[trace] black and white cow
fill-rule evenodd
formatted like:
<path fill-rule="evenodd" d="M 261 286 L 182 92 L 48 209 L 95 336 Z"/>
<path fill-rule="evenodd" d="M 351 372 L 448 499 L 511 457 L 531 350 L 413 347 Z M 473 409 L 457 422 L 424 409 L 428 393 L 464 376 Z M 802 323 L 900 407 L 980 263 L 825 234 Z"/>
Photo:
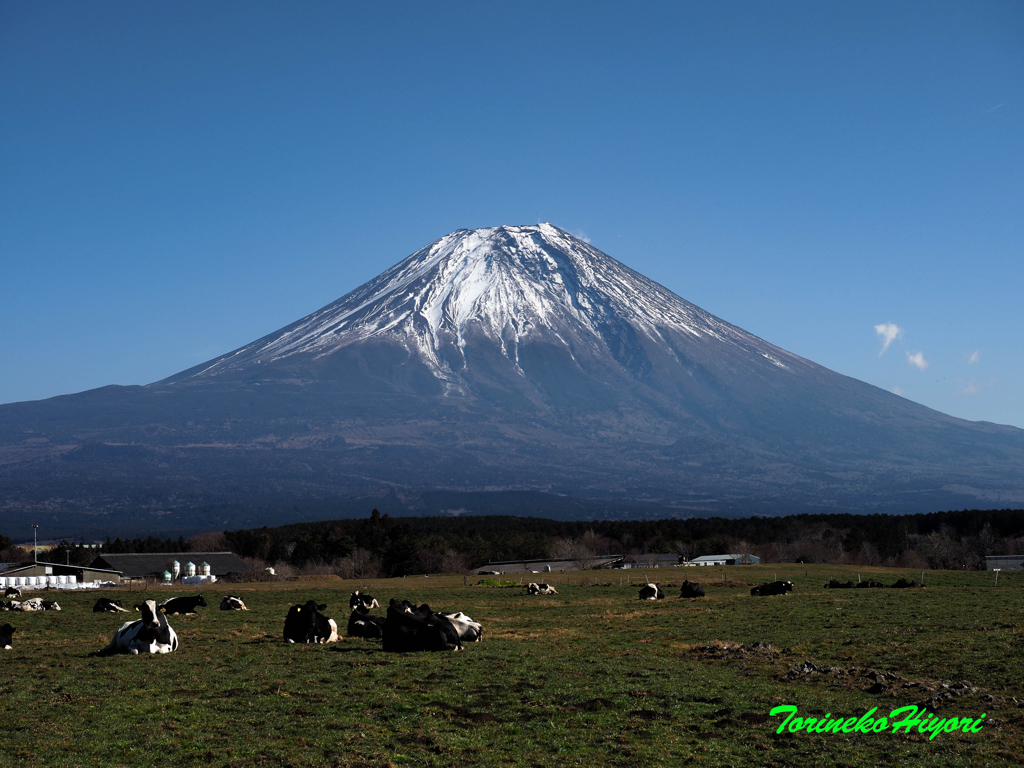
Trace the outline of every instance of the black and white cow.
<path fill-rule="evenodd" d="M 651 600 L 664 599 L 664 592 L 655 584 L 649 583 L 643 586 L 642 586 L 639 592 L 639 599 L 644 600 Z"/>
<path fill-rule="evenodd" d="M 225 595 L 220 605 L 220 610 L 248 610 L 248 609 L 241 598 L 236 596 Z"/>
<path fill-rule="evenodd" d="M 751 596 L 766 596 L 783 595 L 788 592 L 793 590 L 793 584 L 789 581 L 777 581 L 764 584 L 755 587 L 750 590 Z"/>
<path fill-rule="evenodd" d="M 530 582 L 527 586 L 527 595 L 558 595 L 557 591 L 551 586 L 545 583 L 538 584 Z"/>
<path fill-rule="evenodd" d="M 446 613 L 438 612 L 436 615 L 447 619 L 455 629 L 461 642 L 480 642 L 482 639 L 482 625 L 461 612 L 451 613 Z"/>
<path fill-rule="evenodd" d="M 97 601 L 93 608 L 93 612 L 109 612 L 113 613 L 122 612 L 128 612 L 127 609 L 123 608 L 119 602 L 101 597 Z"/>
<path fill-rule="evenodd" d="M 410 608 L 408 603 L 400 603 L 392 598 L 387 611 L 387 616 L 382 629 L 383 650 L 390 652 L 406 652 L 463 650 L 457 631 L 451 622 L 446 617 L 435 615 L 425 603 L 418 608 Z"/>
<path fill-rule="evenodd" d="M 295 605 L 291 606 L 286 617 L 284 631 L 284 640 L 289 643 L 321 643 L 338 642 L 340 638 L 337 632 L 337 625 L 335 621 L 326 617 L 321 613 L 327 608 L 326 604 L 318 605 L 313 599 L 302 605 Z"/>
<path fill-rule="evenodd" d="M 358 607 L 364 608 L 368 611 L 374 608 L 380 608 L 378 601 L 370 595 L 362 594 L 357 589 L 350 597 L 349 605 L 350 611 L 354 610 Z"/>
<path fill-rule="evenodd" d="M 26 612 L 51 610 L 56 611 L 62 610 L 56 601 L 46 601 L 39 597 L 35 597 L 21 602 L 15 610 Z"/>
<path fill-rule="evenodd" d="M 158 608 L 163 612 L 169 615 L 181 615 L 197 613 L 196 607 L 207 607 L 207 603 L 203 595 L 200 594 L 193 597 L 179 597 L 169 598 L 159 603 Z"/>
<path fill-rule="evenodd" d="M 368 639 L 382 637 L 382 628 L 385 621 L 385 617 L 377 616 L 371 616 L 366 608 L 358 606 L 351 612 L 347 628 L 347 634 L 351 637 L 362 637 Z"/>
<path fill-rule="evenodd" d="M 22 592 L 20 588 L 12 586 L 5 587 L 4 597 L 22 597 Z"/>
<path fill-rule="evenodd" d="M 684 580 L 680 590 L 680 598 L 694 598 L 705 597 L 705 591 L 699 583 L 689 582 L 688 580 Z"/>
<path fill-rule="evenodd" d="M 5 623 L 0 628 L 0 649 L 5 650 L 12 650 L 12 645 L 13 633 L 17 630 L 9 624 Z"/>
<path fill-rule="evenodd" d="M 20 603 L 12 600 L 8 602 L 0 601 L 0 611 L 7 611 L 16 610 L 15 606 L 21 605 Z"/>
<path fill-rule="evenodd" d="M 130 622 L 125 622 L 115 634 L 109 645 L 97 652 L 100 657 L 120 653 L 128 653 L 136 656 L 141 652 L 166 654 L 178 649 L 178 636 L 168 622 L 164 613 L 159 610 L 154 600 L 146 600 L 145 602 L 135 606 L 135 610 L 141 614 L 141 619 Z"/>

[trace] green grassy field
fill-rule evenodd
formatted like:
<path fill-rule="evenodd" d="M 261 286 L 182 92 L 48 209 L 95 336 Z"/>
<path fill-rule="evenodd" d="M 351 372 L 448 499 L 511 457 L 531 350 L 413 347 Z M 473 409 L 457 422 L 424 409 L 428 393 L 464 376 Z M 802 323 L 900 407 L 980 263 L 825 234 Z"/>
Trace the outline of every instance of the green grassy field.
<path fill-rule="evenodd" d="M 1007 765 L 1024 755 L 1024 665 L 1024 573 L 1001 573 L 998 588 L 986 572 L 925 572 L 925 589 L 823 590 L 828 578 L 919 578 L 920 572 L 830 566 L 772 565 L 649 571 L 662 586 L 698 577 L 709 593 L 704 600 L 678 600 L 678 587 L 657 603 L 636 600 L 638 571 L 621 587 L 626 571 L 552 574 L 558 597 L 527 597 L 523 588 L 477 586 L 478 577 L 436 577 L 367 581 L 364 588 L 384 603 L 391 597 L 429 603 L 436 610 L 462 610 L 484 625 L 484 641 L 456 654 L 383 654 L 378 643 L 348 638 L 329 646 L 287 646 L 280 637 L 288 604 L 317 598 L 345 632 L 348 594 L 360 584 L 335 580 L 222 586 L 203 590 L 211 604 L 200 616 L 171 618 L 181 649 L 167 656 L 93 658 L 88 655 L 106 644 L 126 615 L 92 614 L 91 606 L 100 594 L 129 602 L 195 592 L 173 588 L 59 594 L 62 613 L 0 613 L 0 620 L 17 626 L 13 650 L 0 653 L 0 766 L 373 766 L 830 765 Z M 878 717 L 903 704 L 924 704 L 944 717 L 987 717 L 979 734 L 944 733 L 929 741 L 925 735 L 775 733 L 781 719 L 765 717 L 774 706 L 796 704 L 802 716 L 858 716 L 876 706 Z M 797 590 L 785 597 L 751 598 L 748 587 L 776 576 L 794 581 Z M 222 612 L 216 609 L 224 592 L 243 595 L 250 612 Z"/>

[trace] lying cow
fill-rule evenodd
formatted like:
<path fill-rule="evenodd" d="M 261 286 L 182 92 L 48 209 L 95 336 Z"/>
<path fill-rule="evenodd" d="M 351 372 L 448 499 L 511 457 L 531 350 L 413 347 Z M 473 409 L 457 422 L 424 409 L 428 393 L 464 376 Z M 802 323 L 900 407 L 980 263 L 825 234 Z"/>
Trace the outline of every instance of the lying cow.
<path fill-rule="evenodd" d="M 877 581 L 873 579 L 869 579 L 864 581 L 856 583 L 856 588 L 885 588 L 886 585 L 881 582 Z"/>
<path fill-rule="evenodd" d="M 347 634 L 351 637 L 360 637 L 368 639 L 382 637 L 382 628 L 386 617 L 370 616 L 368 609 L 357 605 L 351 613 L 347 628 Z"/>
<path fill-rule="evenodd" d="M 374 608 L 380 608 L 378 601 L 370 595 L 362 594 L 357 590 L 350 595 L 349 607 L 350 611 L 354 610 L 358 607 L 361 607 L 368 611 Z"/>
<path fill-rule="evenodd" d="M 225 595 L 220 605 L 220 610 L 248 610 L 243 601 L 240 597 Z"/>
<path fill-rule="evenodd" d="M 335 621 L 326 617 L 321 613 L 327 608 L 326 604 L 318 605 L 313 599 L 302 605 L 295 605 L 291 606 L 286 617 L 284 629 L 284 640 L 289 643 L 320 643 L 338 642 L 340 638 L 337 632 L 337 625 Z"/>
<path fill-rule="evenodd" d="M 129 612 L 121 606 L 119 602 L 102 597 L 98 599 L 93 608 L 93 612 L 109 612 L 113 613 L 122 612 Z"/>
<path fill-rule="evenodd" d="M 705 590 L 703 588 L 699 583 L 689 582 L 688 580 L 684 580 L 680 590 L 680 598 L 697 598 L 706 596 Z"/>
<path fill-rule="evenodd" d="M 141 614 L 141 619 L 130 622 L 125 622 L 115 634 L 109 645 L 97 652 L 98 657 L 121 653 L 137 655 L 141 652 L 165 654 L 174 651 L 178 648 L 178 636 L 168 622 L 164 613 L 159 610 L 154 600 L 146 600 L 145 602 L 135 606 L 135 610 Z"/>
<path fill-rule="evenodd" d="M 20 602 L 12 600 L 7 602 L 0 601 L 0 611 L 8 611 L 17 610 L 20 605 Z"/>
<path fill-rule="evenodd" d="M 4 597 L 22 597 L 22 592 L 20 588 L 12 586 L 5 587 Z"/>
<path fill-rule="evenodd" d="M 751 596 L 767 596 L 782 595 L 793 590 L 793 584 L 789 581 L 777 581 L 764 584 L 755 587 L 750 590 Z"/>
<path fill-rule="evenodd" d="M 850 580 L 845 582 L 841 582 L 834 578 L 830 578 L 830 581 L 824 585 L 824 588 L 829 589 L 850 589 L 855 587 L 855 584 Z"/>
<path fill-rule="evenodd" d="M 461 612 L 451 613 L 443 613 L 439 612 L 434 615 L 446 618 L 452 624 L 456 631 L 461 642 L 480 642 L 482 639 L 482 625 Z"/>
<path fill-rule="evenodd" d="M 558 594 L 556 590 L 548 584 L 544 583 L 539 584 L 530 582 L 527 586 L 527 595 L 556 595 Z"/>
<path fill-rule="evenodd" d="M 46 601 L 39 597 L 35 598 L 31 598 L 20 603 L 17 608 L 12 609 L 25 612 L 53 610 L 54 611 L 62 610 L 56 601 Z"/>
<path fill-rule="evenodd" d="M 463 650 L 457 631 L 448 618 L 434 614 L 426 604 L 413 608 L 392 599 L 387 610 L 387 616 L 382 629 L 383 650 L 390 652 L 406 652 Z"/>
<path fill-rule="evenodd" d="M 642 586 L 639 592 L 639 599 L 644 600 L 651 600 L 664 599 L 664 592 L 655 584 L 649 583 L 643 586 Z"/>
<path fill-rule="evenodd" d="M 12 650 L 12 645 L 13 633 L 17 630 L 9 624 L 5 623 L 0 628 L 0 649 L 5 650 Z"/>
<path fill-rule="evenodd" d="M 893 584 L 892 588 L 900 589 L 909 588 L 916 588 L 921 586 L 917 580 L 908 580 L 904 578 L 901 578 Z"/>
<path fill-rule="evenodd" d="M 158 606 L 161 612 L 171 615 L 178 615 L 193 614 L 197 613 L 196 608 L 200 606 L 205 608 L 208 605 L 203 595 L 200 594 L 193 597 L 179 597 L 169 598 L 161 602 Z"/>

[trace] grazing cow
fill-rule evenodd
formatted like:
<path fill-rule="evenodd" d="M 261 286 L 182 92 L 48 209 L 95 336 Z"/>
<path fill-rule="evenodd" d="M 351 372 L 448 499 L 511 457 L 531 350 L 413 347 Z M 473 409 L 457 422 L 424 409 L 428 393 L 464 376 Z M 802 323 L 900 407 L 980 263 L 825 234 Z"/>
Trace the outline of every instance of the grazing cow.
<path fill-rule="evenodd" d="M 351 611 L 346 633 L 351 637 L 362 637 L 368 639 L 382 637 L 382 628 L 385 621 L 384 617 L 370 615 L 367 609 L 362 606 L 357 606 Z"/>
<path fill-rule="evenodd" d="M 129 612 L 121 606 L 119 602 L 100 597 L 97 601 L 93 608 L 93 612 L 109 612 L 113 613 L 122 612 Z"/>
<path fill-rule="evenodd" d="M 243 601 L 240 597 L 225 595 L 220 605 L 220 610 L 248 610 Z"/>
<path fill-rule="evenodd" d="M 327 609 L 326 604 L 318 605 L 313 599 L 302 605 L 295 605 L 291 606 L 286 617 L 284 631 L 284 640 L 289 643 L 321 643 L 338 642 L 340 638 L 337 632 L 337 625 L 335 621 L 324 616 L 321 612 Z"/>
<path fill-rule="evenodd" d="M 13 633 L 17 630 L 9 624 L 5 623 L 0 628 L 0 649 L 7 650 L 12 650 L 12 645 Z"/>
<path fill-rule="evenodd" d="M 643 586 L 642 586 L 639 592 L 639 599 L 644 600 L 649 600 L 664 599 L 664 592 L 655 584 L 649 583 Z"/>
<path fill-rule="evenodd" d="M 35 597 L 21 602 L 15 610 L 23 611 L 25 612 L 50 610 L 59 611 L 61 610 L 60 606 L 54 601 L 46 601 L 39 597 Z"/>
<path fill-rule="evenodd" d="M 164 613 L 159 610 L 154 600 L 146 600 L 145 602 L 135 606 L 135 610 L 141 614 L 141 619 L 131 622 L 125 622 L 115 634 L 109 645 L 97 652 L 97 656 L 105 656 L 117 653 L 128 653 L 136 656 L 141 652 L 166 654 L 178 649 L 178 636 L 168 622 Z"/>
<path fill-rule="evenodd" d="M 380 608 L 378 601 L 370 595 L 362 594 L 357 589 L 350 597 L 349 605 L 350 611 L 354 610 L 358 607 L 361 607 L 368 611 L 374 608 Z"/>
<path fill-rule="evenodd" d="M 788 592 L 793 590 L 794 587 L 791 581 L 777 581 L 764 584 L 755 587 L 750 590 L 751 596 L 766 596 L 783 595 Z"/>
<path fill-rule="evenodd" d="M 392 652 L 405 652 L 463 650 L 455 627 L 446 617 L 435 615 L 425 603 L 418 608 L 410 608 L 408 604 L 404 604 L 392 599 L 387 610 L 387 617 L 382 628 L 383 651 Z"/>
<path fill-rule="evenodd" d="M 694 598 L 705 597 L 705 591 L 699 583 L 691 582 L 684 580 L 680 590 L 680 598 Z"/>
<path fill-rule="evenodd" d="M 548 584 L 544 583 L 539 584 L 530 582 L 527 586 L 527 595 L 556 595 L 558 594 L 556 590 Z"/>
<path fill-rule="evenodd" d="M 459 639 L 462 642 L 480 642 L 482 639 L 482 625 L 461 612 L 451 613 L 443 613 L 439 612 L 434 615 L 446 618 L 452 625 L 455 629 Z"/>
<path fill-rule="evenodd" d="M 163 612 L 169 615 L 181 615 L 197 613 L 196 606 L 207 607 L 207 603 L 203 595 L 200 594 L 193 597 L 179 597 L 169 598 L 159 603 L 158 608 Z"/>
<path fill-rule="evenodd" d="M 5 588 L 4 597 L 21 597 L 22 593 L 21 589 L 13 586 L 9 586 Z"/>

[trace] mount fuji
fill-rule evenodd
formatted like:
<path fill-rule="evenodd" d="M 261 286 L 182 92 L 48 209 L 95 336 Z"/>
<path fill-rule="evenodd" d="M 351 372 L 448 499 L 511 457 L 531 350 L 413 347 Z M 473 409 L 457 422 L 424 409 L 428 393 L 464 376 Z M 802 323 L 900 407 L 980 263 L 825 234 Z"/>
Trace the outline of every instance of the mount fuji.
<path fill-rule="evenodd" d="M 958 420 L 805 360 L 725 322 L 551 224 L 456 231 L 421 249 L 368 283 L 302 319 L 251 344 L 146 387 L 110 387 L 41 401 L 0 406 L 0 501 L 6 514 L 68 528 L 165 530 L 278 523 L 300 518 L 365 514 L 368 504 L 399 515 L 463 510 L 580 517 L 782 513 L 802 511 L 914 512 L 961 507 L 1024 507 L 1024 429 Z"/>

